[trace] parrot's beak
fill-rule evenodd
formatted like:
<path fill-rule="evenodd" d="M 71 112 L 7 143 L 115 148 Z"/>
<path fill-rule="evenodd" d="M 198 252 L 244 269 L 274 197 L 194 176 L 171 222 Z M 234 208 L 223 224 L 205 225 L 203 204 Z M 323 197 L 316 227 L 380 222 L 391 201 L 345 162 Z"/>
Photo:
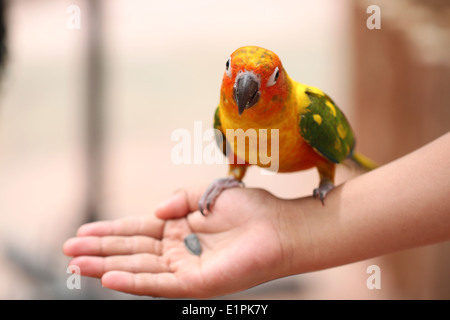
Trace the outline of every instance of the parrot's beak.
<path fill-rule="evenodd" d="M 239 116 L 243 113 L 245 109 L 247 109 L 255 105 L 259 101 L 260 93 L 259 89 L 260 85 L 260 80 L 254 73 L 249 71 L 246 71 L 237 75 L 233 89 L 233 96 L 238 108 Z"/>

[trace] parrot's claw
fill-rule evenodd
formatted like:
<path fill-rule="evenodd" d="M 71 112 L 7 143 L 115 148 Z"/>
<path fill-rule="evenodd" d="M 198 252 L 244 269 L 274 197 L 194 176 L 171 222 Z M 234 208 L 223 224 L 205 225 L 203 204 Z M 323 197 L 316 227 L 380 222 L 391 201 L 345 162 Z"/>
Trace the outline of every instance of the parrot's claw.
<path fill-rule="evenodd" d="M 324 204 L 324 200 L 327 194 L 334 188 L 334 184 L 330 181 L 326 180 L 321 182 L 318 188 L 315 188 L 313 192 L 313 197 L 315 198 L 319 197 L 322 203 L 323 206 Z"/>
<path fill-rule="evenodd" d="M 208 188 L 199 201 L 198 206 L 199 210 L 204 216 L 211 212 L 212 207 L 217 199 L 221 192 L 229 188 L 244 187 L 244 183 L 241 181 L 233 177 L 226 177 L 228 178 L 223 178 L 215 180 Z"/>

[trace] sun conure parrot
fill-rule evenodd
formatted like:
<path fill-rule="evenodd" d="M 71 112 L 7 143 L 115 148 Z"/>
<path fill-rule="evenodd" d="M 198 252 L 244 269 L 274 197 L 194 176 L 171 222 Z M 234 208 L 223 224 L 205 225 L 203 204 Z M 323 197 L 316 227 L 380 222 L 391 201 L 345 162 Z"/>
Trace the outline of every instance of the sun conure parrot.
<path fill-rule="evenodd" d="M 292 172 L 317 167 L 320 178 L 320 184 L 313 192 L 314 197 L 319 199 L 324 203 L 325 196 L 333 188 L 336 165 L 349 158 L 362 168 L 369 170 L 377 167 L 374 162 L 360 154 L 354 152 L 355 140 L 353 132 L 346 118 L 330 97 L 317 88 L 301 84 L 291 79 L 286 72 L 278 56 L 270 50 L 254 46 L 245 46 L 234 51 L 227 61 L 222 83 L 219 104 L 214 115 L 214 128 L 223 136 L 216 136 L 219 147 L 230 158 L 229 177 L 215 180 L 205 192 L 199 202 L 199 208 L 203 215 L 210 212 L 215 200 L 224 189 L 243 186 L 242 180 L 249 165 L 249 156 L 258 150 L 250 146 L 247 138 L 245 148 L 238 150 L 234 142 L 226 139 L 227 129 L 241 130 L 255 129 L 258 134 L 260 129 L 278 129 L 279 142 L 278 147 L 279 164 L 278 172 Z M 264 166 L 258 161 L 257 166 Z M 272 143 L 267 143 L 269 149 Z M 238 158 L 242 159 L 239 164 Z"/>

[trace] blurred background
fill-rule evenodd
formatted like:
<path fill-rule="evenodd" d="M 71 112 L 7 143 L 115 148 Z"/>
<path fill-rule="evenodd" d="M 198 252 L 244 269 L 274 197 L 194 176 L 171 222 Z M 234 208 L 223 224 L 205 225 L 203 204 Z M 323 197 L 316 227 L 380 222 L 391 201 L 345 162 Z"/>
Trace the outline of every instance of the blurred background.
<path fill-rule="evenodd" d="M 446 0 L 375 0 L 229 1 L 67 0 L 2 0 L 7 52 L 1 72 L 0 99 L 0 271 L 0 299 L 134 299 L 138 297 L 103 289 L 98 280 L 83 278 L 81 291 L 66 288 L 68 258 L 62 255 L 62 243 L 74 234 L 80 225 L 89 221 L 152 213 L 153 208 L 178 188 L 205 185 L 227 173 L 226 165 L 175 165 L 171 160 L 171 132 L 182 127 L 193 133 L 194 121 L 202 121 L 204 130 L 211 126 L 226 61 L 231 52 L 242 45 L 258 45 L 276 51 L 292 79 L 321 88 L 329 94 L 347 115 L 356 133 L 359 150 L 381 163 L 387 163 L 429 142 L 450 130 L 450 3 Z M 450 299 L 450 243 L 444 243 L 398 253 L 327 270 L 277 280 L 228 297 L 245 299 Z M 291 174 L 264 176 L 255 168 L 249 170 L 245 181 L 247 186 L 265 188 L 280 197 L 290 198 L 309 195 L 319 180 L 315 170 Z M 380 265 L 382 290 L 368 290 L 366 268 L 373 264 Z M 381 8 L 381 29 L 369 30 L 366 25 L 368 6 L 374 4 Z M 67 9 L 73 5 L 80 7 L 80 28 L 68 28 L 74 12 Z M 337 175 L 338 184 L 355 174 L 339 167 Z"/>

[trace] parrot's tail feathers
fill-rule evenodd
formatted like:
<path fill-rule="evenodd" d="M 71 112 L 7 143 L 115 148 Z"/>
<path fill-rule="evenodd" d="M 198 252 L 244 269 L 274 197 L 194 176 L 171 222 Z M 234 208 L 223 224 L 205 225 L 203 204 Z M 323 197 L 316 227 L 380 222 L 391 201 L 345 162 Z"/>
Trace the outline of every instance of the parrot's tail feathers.
<path fill-rule="evenodd" d="M 363 170 L 368 171 L 378 168 L 379 166 L 378 164 L 369 158 L 360 153 L 356 152 L 354 152 L 349 159 L 350 161 L 351 159 L 352 164 L 358 168 Z"/>

